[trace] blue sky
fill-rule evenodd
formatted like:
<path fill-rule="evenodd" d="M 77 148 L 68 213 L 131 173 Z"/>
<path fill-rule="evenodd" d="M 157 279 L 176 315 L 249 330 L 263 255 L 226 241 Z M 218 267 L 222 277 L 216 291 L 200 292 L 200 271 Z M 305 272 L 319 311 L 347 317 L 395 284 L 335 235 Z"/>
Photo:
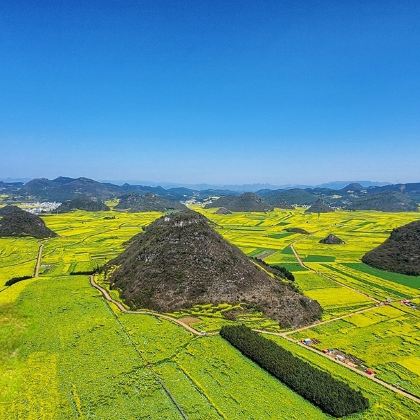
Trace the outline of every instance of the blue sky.
<path fill-rule="evenodd" d="M 94 178 L 185 182 L 238 183 L 268 182 L 276 184 L 299 183 L 313 184 L 338 179 L 367 179 L 407 182 L 420 180 L 420 2 L 416 1 L 191 1 L 19 1 L 3 0 L 0 4 L 0 177 L 85 176 Z"/>

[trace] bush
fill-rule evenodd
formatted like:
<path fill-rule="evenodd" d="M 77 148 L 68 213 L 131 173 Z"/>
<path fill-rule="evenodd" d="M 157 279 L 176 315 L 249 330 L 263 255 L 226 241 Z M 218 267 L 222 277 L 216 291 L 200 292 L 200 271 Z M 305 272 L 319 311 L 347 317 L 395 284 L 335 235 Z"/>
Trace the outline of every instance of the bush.
<path fill-rule="evenodd" d="M 10 286 L 14 284 L 23 280 L 26 280 L 32 278 L 32 276 L 28 276 L 28 275 L 26 276 L 14 277 L 10 279 L 5 282 L 5 286 Z"/>
<path fill-rule="evenodd" d="M 219 334 L 240 351 L 300 395 L 320 408 L 325 412 L 336 417 L 341 417 L 367 409 L 369 405 L 368 401 L 360 392 L 353 389 L 343 382 L 333 377 L 329 373 L 322 371 L 292 354 L 274 342 L 258 334 L 242 324 L 241 326 L 223 326 Z"/>
<path fill-rule="evenodd" d="M 96 274 L 100 272 L 100 268 L 97 267 L 97 268 L 91 270 L 79 271 L 74 271 L 69 274 L 71 275 L 91 275 Z"/>
<path fill-rule="evenodd" d="M 280 266 L 272 266 L 272 268 L 276 270 L 280 273 L 281 273 L 281 276 L 291 281 L 294 281 L 295 279 L 295 278 L 292 272 L 289 271 L 286 267 Z"/>
<path fill-rule="evenodd" d="M 286 268 L 282 266 L 272 265 L 267 264 L 264 260 L 257 257 L 253 257 L 251 258 L 267 270 L 280 277 L 284 279 L 286 279 L 290 281 L 294 281 L 295 279 L 294 275 Z"/>

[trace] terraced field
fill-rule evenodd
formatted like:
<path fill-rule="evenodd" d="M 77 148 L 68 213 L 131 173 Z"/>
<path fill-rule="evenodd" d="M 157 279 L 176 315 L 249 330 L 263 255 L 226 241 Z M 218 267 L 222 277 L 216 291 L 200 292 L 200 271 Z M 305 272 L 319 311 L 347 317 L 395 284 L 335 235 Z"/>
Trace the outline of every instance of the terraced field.
<path fill-rule="evenodd" d="M 88 277 L 69 274 L 94 268 L 119 253 L 128 239 L 157 217 L 159 213 L 76 212 L 68 214 L 45 216 L 46 224 L 61 236 L 45 241 L 40 276 L 5 288 L 4 282 L 12 276 L 32 273 L 39 243 L 31 239 L 0 239 L 0 418 L 140 418 L 289 418 L 328 418 L 320 410 L 296 394 L 248 360 L 218 336 L 199 337 L 172 323 L 149 315 L 122 313 L 103 299 L 99 292 L 90 286 Z M 369 212 L 340 213 L 305 216 L 301 210 L 226 215 L 222 216 L 201 210 L 217 224 L 217 229 L 229 240 L 251 255 L 256 255 L 268 262 L 286 265 L 294 271 L 297 285 L 310 296 L 319 300 L 325 309 L 324 318 L 327 323 L 284 337 L 269 335 L 295 354 L 347 381 L 353 387 L 361 390 L 371 402 L 370 410 L 351 418 L 416 418 L 418 411 L 417 403 L 289 340 L 311 337 L 318 340 L 315 348 L 333 347 L 360 357 L 377 372 L 378 377 L 414 394 L 418 392 L 419 367 L 418 312 L 400 303 L 400 299 L 418 295 L 417 280 L 370 270 L 360 265 L 359 258 L 365 250 L 384 240 L 392 227 L 414 220 L 413 214 L 386 215 Z M 225 313 L 238 308 L 222 305 L 203 305 L 172 315 L 188 320 L 196 329 L 215 332 L 223 323 L 231 323 Z M 243 315 L 240 320 L 260 329 L 279 332 L 279 327 L 257 313 Z M 347 241 L 339 248 L 325 248 L 319 253 L 317 241 L 331 231 Z M 284 231 L 285 227 L 302 227 L 314 234 L 308 236 Z M 291 243 L 305 261 L 306 268 L 299 265 L 291 248 Z M 351 239 L 356 231 L 365 231 L 363 242 Z M 377 306 L 377 300 L 396 299 L 389 305 Z M 359 309 L 368 309 L 360 314 L 345 316 Z"/>

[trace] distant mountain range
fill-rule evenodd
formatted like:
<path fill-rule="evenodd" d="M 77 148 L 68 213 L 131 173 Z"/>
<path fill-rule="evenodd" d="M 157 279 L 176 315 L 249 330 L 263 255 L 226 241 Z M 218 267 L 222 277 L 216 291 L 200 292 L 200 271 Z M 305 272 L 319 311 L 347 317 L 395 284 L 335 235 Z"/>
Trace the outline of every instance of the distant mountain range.
<path fill-rule="evenodd" d="M 147 198 L 143 199 L 136 198 L 146 207 L 151 196 L 156 201 L 155 196 L 178 202 L 194 199 L 198 201 L 213 200 L 213 207 L 224 207 L 233 211 L 250 211 L 258 209 L 269 209 L 273 207 L 281 207 L 286 208 L 292 205 L 311 205 L 320 200 L 328 206 L 353 210 L 412 211 L 416 211 L 420 202 L 420 183 L 373 185 L 366 186 L 369 181 L 362 183 L 350 183 L 341 188 L 335 187 L 343 183 L 336 182 L 316 187 L 284 188 L 273 189 L 265 188 L 244 196 L 237 190 L 219 188 L 197 189 L 182 187 L 165 188 L 161 186 L 133 185 L 127 183 L 120 185 L 107 182 L 101 182 L 82 177 L 78 178 L 60 177 L 52 180 L 41 178 L 34 179 L 25 183 L 19 182 L 0 182 L 0 193 L 8 196 L 10 201 L 55 201 L 62 202 L 83 198 L 88 198 L 102 201 L 107 199 L 118 198 L 134 193 L 136 197 L 143 196 Z M 214 202 L 214 197 L 223 197 L 218 203 Z M 334 184 L 334 188 L 325 186 Z"/>
<path fill-rule="evenodd" d="M 196 184 L 163 182 L 159 183 L 148 181 L 132 181 L 104 180 L 100 182 L 110 183 L 118 185 L 129 183 L 133 185 L 141 185 L 160 186 L 166 189 L 175 188 L 185 188 L 196 191 L 211 190 L 227 190 L 240 193 L 243 192 L 255 192 L 267 189 L 274 190 L 278 189 L 307 188 L 314 188 L 318 187 L 323 188 L 340 189 L 351 183 L 358 183 L 365 187 L 390 185 L 391 184 L 386 182 L 366 181 L 335 181 L 316 185 L 302 184 L 288 184 L 278 185 L 266 183 L 238 184 L 214 184 L 202 183 Z"/>

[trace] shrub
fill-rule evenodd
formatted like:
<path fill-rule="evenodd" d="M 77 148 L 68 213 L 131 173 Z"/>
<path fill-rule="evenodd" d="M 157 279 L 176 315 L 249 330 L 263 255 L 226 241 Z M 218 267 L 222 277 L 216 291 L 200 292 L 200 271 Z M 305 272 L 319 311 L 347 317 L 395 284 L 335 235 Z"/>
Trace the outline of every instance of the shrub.
<path fill-rule="evenodd" d="M 367 409 L 369 405 L 368 401 L 360 392 L 353 389 L 345 383 L 335 378 L 328 373 L 317 368 L 297 357 L 274 342 L 258 334 L 244 325 L 238 326 L 223 326 L 220 332 L 221 336 L 228 341 L 241 352 L 306 399 L 319 407 L 327 413 L 337 417 L 341 417 Z"/>

